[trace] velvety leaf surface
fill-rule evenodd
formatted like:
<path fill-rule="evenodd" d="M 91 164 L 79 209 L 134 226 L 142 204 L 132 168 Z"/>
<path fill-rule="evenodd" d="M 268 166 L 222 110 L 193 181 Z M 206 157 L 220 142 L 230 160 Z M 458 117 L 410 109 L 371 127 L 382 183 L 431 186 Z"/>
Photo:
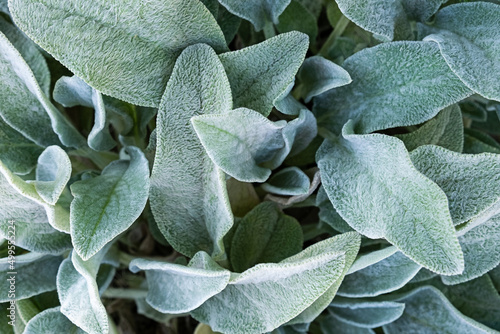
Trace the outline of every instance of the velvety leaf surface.
<path fill-rule="evenodd" d="M 287 125 L 285 121 L 272 122 L 257 112 L 246 108 L 241 108 L 222 114 L 210 114 L 193 117 L 191 122 L 203 146 L 214 163 L 225 172 L 238 180 L 245 182 L 265 182 L 271 173 L 270 169 L 262 166 L 274 158 L 285 144 L 281 130 Z"/>
<path fill-rule="evenodd" d="M 45 310 L 34 317 L 29 321 L 23 334 L 46 334 L 60 333 L 83 334 L 87 333 L 77 327 L 62 314 L 59 307 L 49 309 Z"/>
<path fill-rule="evenodd" d="M 368 253 L 359 255 L 354 262 L 347 274 L 351 274 L 355 272 L 375 264 L 391 256 L 397 252 L 397 248 L 393 246 L 389 246 L 379 250 L 375 250 Z"/>
<path fill-rule="evenodd" d="M 428 28 L 421 24 L 419 33 L 422 37 L 428 35 L 425 40 L 437 42 L 444 58 L 453 71 L 469 88 L 489 99 L 500 101 L 500 83 L 492 78 L 500 76 L 500 43 L 499 39 L 500 23 L 500 7 L 497 3 L 476 2 L 472 3 L 463 3 L 445 7 L 437 13 L 432 25 Z"/>
<path fill-rule="evenodd" d="M 493 331 L 485 326 L 461 314 L 446 298 L 440 291 L 433 287 L 429 286 L 425 286 L 416 289 L 396 300 L 405 303 L 405 309 L 403 314 L 399 319 L 392 323 L 384 326 L 384 332 L 388 334 L 408 332 L 419 333 L 442 333 L 451 332 L 459 334 L 488 333 L 493 333 Z"/>
<path fill-rule="evenodd" d="M 316 197 L 316 205 L 319 209 L 319 215 L 320 221 L 326 223 L 335 230 L 343 233 L 355 230 L 350 226 L 345 221 L 338 213 L 333 206 L 325 191 L 323 187 L 320 187 Z"/>
<path fill-rule="evenodd" d="M 66 1 L 57 0 L 45 1 L 33 0 L 27 1 L 11 0 L 9 4 L 14 21 L 25 33 L 67 67 L 91 86 L 106 94 L 134 104 L 154 107 L 158 105 L 173 67 L 176 58 L 182 49 L 195 43 L 207 43 L 220 52 L 227 50 L 224 37 L 213 16 L 201 2 L 196 0 L 183 0 L 138 2 L 130 0 L 112 4 L 103 0 L 87 3 L 76 0 Z M 105 45 L 106 53 L 100 50 Z M 72 48 L 66 48 L 69 42 Z"/>
<path fill-rule="evenodd" d="M 428 42 L 413 42 L 405 41 L 384 44 L 365 49 L 348 58 L 343 65 L 344 69 L 349 73 L 353 82 L 347 86 L 333 89 L 315 98 L 315 102 L 313 111 L 318 119 L 319 125 L 335 133 L 340 133 L 342 126 L 350 119 L 354 120 L 356 133 L 366 133 L 394 127 L 419 124 L 432 118 L 442 109 L 473 94 L 451 70 L 441 55 L 438 45 Z"/>
<path fill-rule="evenodd" d="M 202 249 L 216 258 L 225 257 L 222 239 L 234 223 L 227 194 L 224 173 L 213 163 L 200 142 L 190 122 L 191 117 L 203 114 L 228 112 L 232 108 L 231 90 L 222 65 L 213 50 L 206 46 L 196 45 L 186 49 L 178 59 L 158 112 L 157 123 L 157 140 L 156 153 L 151 178 L 151 190 L 150 194 L 151 208 L 160 231 L 176 250 L 191 257 Z"/>
<path fill-rule="evenodd" d="M 95 254 L 111 240 L 132 225 L 142 212 L 148 199 L 149 187 L 149 169 L 147 160 L 139 149 L 134 147 L 128 147 L 127 150 L 130 156 L 130 161 L 125 160 L 113 161 L 103 170 L 100 176 L 75 182 L 71 186 L 71 191 L 75 199 L 71 202 L 70 220 L 72 241 L 76 251 L 85 261 Z"/>
<path fill-rule="evenodd" d="M 333 315 L 329 315 L 325 317 L 320 321 L 320 326 L 323 333 L 328 334 L 335 334 L 339 333 L 348 334 L 372 334 L 376 333 L 371 329 L 358 327 L 348 324 L 337 319 Z"/>
<path fill-rule="evenodd" d="M 202 306 L 191 313 L 195 319 L 210 325 L 213 330 L 217 331 L 237 333 L 260 333 L 272 330 L 296 316 L 308 307 L 334 284 L 341 276 L 345 266 L 345 252 L 335 248 L 335 241 L 340 237 L 335 237 L 315 244 L 300 253 L 277 264 L 260 264 L 240 274 L 233 276 L 228 285 L 223 291 L 205 302 Z M 359 247 L 359 236 L 353 233 L 343 237 L 349 239 L 353 247 Z"/>
<path fill-rule="evenodd" d="M 308 48 L 308 36 L 299 32 L 291 32 L 276 36 L 261 43 L 236 51 L 220 54 L 220 59 L 226 71 L 231 87 L 234 104 L 234 108 L 244 107 L 255 110 L 267 117 L 272 109 L 274 103 L 284 96 L 281 96 L 294 81 L 295 76 L 303 61 Z"/>
<path fill-rule="evenodd" d="M 278 262 L 296 254 L 302 250 L 303 237 L 301 227 L 297 220 L 290 216 L 283 214 L 272 202 L 263 202 L 247 214 L 238 224 L 232 238 L 232 242 L 230 254 L 230 259 L 233 270 L 237 272 L 242 272 L 260 263 L 273 263 Z"/>
<path fill-rule="evenodd" d="M 262 185 L 262 189 L 268 192 L 281 195 L 289 196 L 305 194 L 309 191 L 310 182 L 309 177 L 302 171 L 296 167 L 289 167 L 283 169 L 271 176 L 271 177 L 267 182 Z"/>
<path fill-rule="evenodd" d="M 227 286 L 230 278 L 230 272 L 221 267 L 204 252 L 199 252 L 193 258 L 187 267 L 177 264 L 141 259 L 136 259 L 131 262 L 130 266 L 130 270 L 135 273 L 139 271 L 145 271 L 149 286 L 148 293 L 146 300 L 154 309 L 163 313 L 177 314 L 189 312 L 203 304 L 206 300 L 220 292 Z"/>
<path fill-rule="evenodd" d="M 255 0 L 250 2 L 246 1 L 232 0 L 218 0 L 227 10 L 236 15 L 251 22 L 257 31 L 262 30 L 267 23 L 278 23 L 278 18 L 285 9 L 290 4 L 290 0 Z"/>
<path fill-rule="evenodd" d="M 359 300 L 352 300 L 345 298 L 335 298 L 334 300 L 328 309 L 330 314 L 331 314 L 337 319 L 348 324 L 360 327 L 369 328 L 379 327 L 392 322 L 399 318 L 403 314 L 404 304 L 395 302 L 383 301 L 379 302 Z"/>
<path fill-rule="evenodd" d="M 463 257 L 448 210 L 446 194 L 434 183 L 418 172 L 411 162 L 410 157 L 403 144 L 399 139 L 380 134 L 364 135 L 353 135 L 352 121 L 344 127 L 342 137 L 334 141 L 326 140 L 317 152 L 317 159 L 321 174 L 324 188 L 337 211 L 351 227 L 371 239 L 384 238 L 396 246 L 406 255 L 421 265 L 435 272 L 448 275 L 460 273 L 463 269 Z"/>
<path fill-rule="evenodd" d="M 71 176 L 72 167 L 71 166 L 71 162 L 67 154 L 58 146 L 48 146 L 39 157 L 36 169 L 36 177 L 35 188 L 37 192 L 44 201 L 52 205 L 56 204 Z"/>

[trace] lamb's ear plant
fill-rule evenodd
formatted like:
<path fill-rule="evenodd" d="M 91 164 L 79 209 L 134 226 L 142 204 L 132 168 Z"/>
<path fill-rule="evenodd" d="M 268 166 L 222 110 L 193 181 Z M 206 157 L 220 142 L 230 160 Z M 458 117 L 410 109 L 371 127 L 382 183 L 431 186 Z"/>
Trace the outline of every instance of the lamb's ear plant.
<path fill-rule="evenodd" d="M 424 0 L 122 0 L 0 0 L 0 276 L 0 334 L 82 333 L 95 334 L 136 333 L 314 333 L 500 333 L 500 2 Z"/>

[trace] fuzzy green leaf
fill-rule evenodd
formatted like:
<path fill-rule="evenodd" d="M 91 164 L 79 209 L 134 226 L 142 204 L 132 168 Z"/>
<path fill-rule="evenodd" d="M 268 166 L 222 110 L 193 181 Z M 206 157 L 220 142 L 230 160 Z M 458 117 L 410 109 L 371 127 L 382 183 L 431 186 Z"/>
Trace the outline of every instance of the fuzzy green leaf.
<path fill-rule="evenodd" d="M 359 327 L 347 324 L 347 323 L 340 321 L 331 315 L 329 315 L 324 318 L 320 320 L 320 327 L 323 333 L 328 334 L 336 334 L 340 333 L 345 334 L 376 334 L 373 330 L 366 328 Z"/>
<path fill-rule="evenodd" d="M 290 196 L 297 195 L 301 195 L 305 194 L 309 191 L 310 182 L 309 178 L 303 171 L 296 167 L 290 167 L 283 169 L 271 176 L 271 178 L 267 182 L 262 185 L 262 189 L 268 192 L 280 195 Z"/>
<path fill-rule="evenodd" d="M 219 0 L 220 3 L 231 13 L 249 21 L 254 25 L 256 31 L 261 31 L 266 23 L 278 23 L 278 18 L 285 9 L 290 4 L 290 0 L 256 0 L 249 2 L 250 1 L 228 0 Z"/>
<path fill-rule="evenodd" d="M 299 31 L 308 35 L 311 43 L 315 42 L 318 32 L 318 26 L 316 17 L 306 8 L 300 2 L 296 0 L 292 0 L 283 13 L 279 16 L 278 23 L 275 28 L 281 33 L 284 33 L 294 31 Z"/>
<path fill-rule="evenodd" d="M 36 177 L 35 188 L 37 192 L 44 201 L 52 205 L 55 205 L 65 188 L 71 176 L 72 167 L 71 166 L 71 162 L 67 154 L 58 146 L 48 146 L 39 157 L 36 172 Z"/>
<path fill-rule="evenodd" d="M 382 301 L 380 302 L 375 301 L 351 300 L 344 298 L 335 298 L 334 300 L 328 309 L 330 314 L 331 314 L 337 319 L 348 324 L 355 326 L 367 328 L 372 328 L 379 327 L 392 322 L 399 318 L 403 314 L 404 304 L 395 302 Z"/>
<path fill-rule="evenodd" d="M 60 333 L 83 334 L 87 333 L 77 327 L 62 314 L 59 307 L 49 309 L 45 310 L 34 317 L 28 322 L 24 332 L 24 334 L 47 334 Z"/>

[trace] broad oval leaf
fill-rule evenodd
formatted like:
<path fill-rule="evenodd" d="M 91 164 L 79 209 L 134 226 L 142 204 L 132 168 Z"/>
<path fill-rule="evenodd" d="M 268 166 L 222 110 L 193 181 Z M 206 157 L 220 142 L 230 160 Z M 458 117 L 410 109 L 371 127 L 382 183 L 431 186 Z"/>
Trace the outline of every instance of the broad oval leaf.
<path fill-rule="evenodd" d="M 287 167 L 272 175 L 268 181 L 262 185 L 262 189 L 268 192 L 280 195 L 290 196 L 297 195 L 302 195 L 307 193 L 310 186 L 310 182 L 309 178 L 303 171 L 296 167 Z"/>
<path fill-rule="evenodd" d="M 334 141 L 326 140 L 317 152 L 317 159 L 321 174 L 324 189 L 338 212 L 352 228 L 372 239 L 385 238 L 413 260 L 431 270 L 441 274 L 451 275 L 461 273 L 463 269 L 463 256 L 448 209 L 448 202 L 445 194 L 437 185 L 420 173 L 413 165 L 403 143 L 399 139 L 380 134 L 364 135 L 353 135 L 353 123 L 349 122 L 344 128 L 342 136 Z"/>
<path fill-rule="evenodd" d="M 220 54 L 220 59 L 226 71 L 231 86 L 234 104 L 234 108 L 244 107 L 255 110 L 265 116 L 269 115 L 275 102 L 281 99 L 289 87 L 294 81 L 295 76 L 303 61 L 308 48 L 308 35 L 294 31 L 289 33 L 282 34 L 255 45 L 236 51 Z"/>
<path fill-rule="evenodd" d="M 190 257 L 202 250 L 212 255 L 217 259 L 225 257 L 222 239 L 232 226 L 233 220 L 225 183 L 224 173 L 214 164 L 203 148 L 190 122 L 191 117 L 202 114 L 228 112 L 232 107 L 231 89 L 222 65 L 213 50 L 203 45 L 197 45 L 187 48 L 178 59 L 158 112 L 156 135 L 156 152 L 151 179 L 151 208 L 160 231 L 176 250 Z"/>
<path fill-rule="evenodd" d="M 344 298 L 335 298 L 334 300 L 328 309 L 330 314 L 335 318 L 341 321 L 351 325 L 366 328 L 373 328 L 382 326 L 392 322 L 399 318 L 403 314 L 404 304 L 395 302 L 385 301 L 380 301 L 352 300 Z"/>
<path fill-rule="evenodd" d="M 220 52 L 227 50 L 225 39 L 213 16 L 199 0 L 173 0 L 167 1 L 157 0 L 142 2 L 130 0 L 113 3 L 103 0 L 94 1 L 90 4 L 76 0 L 52 0 L 48 1 L 32 0 L 27 1 L 10 0 L 9 5 L 15 23 L 38 44 L 91 86 L 106 94 L 134 104 L 154 107 L 158 105 L 178 54 L 187 46 L 198 43 L 207 43 Z M 104 45 L 107 52 L 101 52 Z M 67 48 L 69 42 L 73 47 Z"/>
<path fill-rule="evenodd" d="M 61 307 L 56 307 L 45 310 L 38 314 L 30 320 L 27 324 L 25 329 L 24 334 L 47 334 L 60 333 L 83 334 L 87 333 L 77 327 L 60 312 Z"/>
<path fill-rule="evenodd" d="M 267 23 L 278 23 L 278 17 L 282 14 L 286 7 L 290 4 L 290 0 L 258 0 L 250 1 L 228 0 L 219 0 L 220 3 L 231 13 L 249 21 L 254 25 L 256 31 L 262 30 Z"/>
<path fill-rule="evenodd" d="M 35 188 L 37 192 L 44 201 L 52 205 L 56 204 L 71 176 L 72 167 L 71 166 L 71 162 L 67 154 L 58 146 L 48 146 L 39 157 L 36 172 Z"/>
<path fill-rule="evenodd" d="M 343 65 L 352 78 L 353 82 L 346 86 L 333 89 L 315 98 L 313 111 L 318 119 L 318 125 L 323 127 L 335 133 L 340 133 L 342 126 L 350 119 L 355 120 L 355 133 L 367 133 L 388 128 L 420 124 L 435 116 L 442 109 L 473 94 L 451 70 L 441 55 L 438 46 L 430 42 L 410 42 L 406 41 L 383 44 L 370 48 L 365 49 L 348 58 Z"/>
<path fill-rule="evenodd" d="M 129 146 L 127 150 L 130 156 L 130 161 L 122 160 L 112 162 L 103 170 L 100 176 L 76 182 L 71 185 L 71 189 L 74 199 L 71 203 L 70 221 L 72 241 L 76 251 L 83 260 L 87 260 L 96 253 L 110 241 L 133 224 L 145 207 L 149 191 L 149 166 L 144 154 L 137 148 Z"/>
<path fill-rule="evenodd" d="M 206 300 L 220 292 L 227 286 L 230 278 L 230 272 L 221 267 L 204 252 L 198 252 L 193 258 L 187 267 L 177 264 L 141 259 L 134 259 L 130 264 L 130 270 L 135 273 L 139 271 L 145 271 L 148 284 L 148 293 L 145 301 L 155 309 L 163 313 L 176 314 L 190 312 L 203 304 Z"/>

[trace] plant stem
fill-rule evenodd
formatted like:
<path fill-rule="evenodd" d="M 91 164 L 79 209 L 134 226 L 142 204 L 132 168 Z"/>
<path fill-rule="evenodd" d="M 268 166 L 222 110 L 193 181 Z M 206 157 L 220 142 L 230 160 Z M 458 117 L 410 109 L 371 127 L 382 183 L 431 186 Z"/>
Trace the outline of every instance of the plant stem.
<path fill-rule="evenodd" d="M 129 289 L 113 288 L 109 288 L 102 293 L 102 297 L 107 298 L 129 299 L 133 299 L 144 298 L 147 296 L 147 290 L 137 289 Z"/>
<path fill-rule="evenodd" d="M 273 23 L 271 22 L 266 22 L 266 23 L 263 29 L 264 35 L 266 39 L 269 39 L 275 36 L 276 36 L 276 34 Z"/>
<path fill-rule="evenodd" d="M 336 24 L 333 31 L 332 32 L 320 50 L 319 54 L 323 56 L 326 56 L 329 50 L 331 49 L 338 37 L 340 37 L 343 33 L 351 20 L 347 19 L 344 15 L 342 15 Z"/>

